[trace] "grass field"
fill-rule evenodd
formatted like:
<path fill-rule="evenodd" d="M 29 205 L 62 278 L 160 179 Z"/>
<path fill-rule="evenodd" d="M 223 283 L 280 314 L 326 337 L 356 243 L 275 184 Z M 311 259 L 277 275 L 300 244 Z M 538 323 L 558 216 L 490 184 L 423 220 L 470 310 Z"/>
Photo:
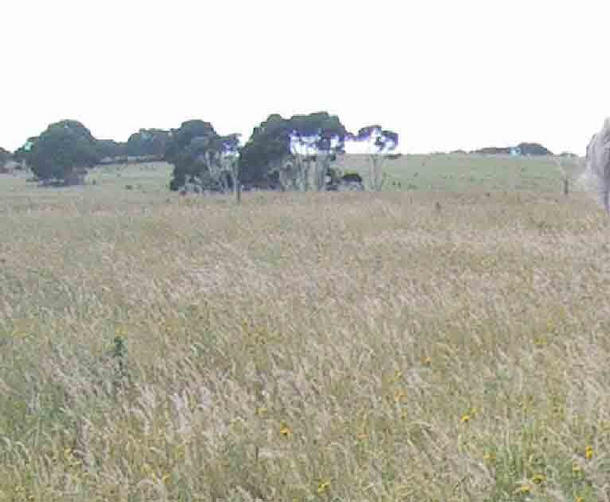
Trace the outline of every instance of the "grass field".
<path fill-rule="evenodd" d="M 562 188 L 562 172 L 555 157 L 523 157 L 447 154 L 435 154 L 433 155 L 409 155 L 385 162 L 384 169 L 387 176 L 385 188 L 389 190 L 462 191 L 529 191 L 561 192 Z M 366 156 L 348 155 L 338 161 L 338 166 L 344 170 L 354 170 L 368 177 L 368 161 Z M 562 159 L 562 167 L 572 181 L 578 180 L 580 170 L 575 160 Z"/>
<path fill-rule="evenodd" d="M 427 155 L 405 155 L 399 158 L 387 160 L 384 165 L 385 178 L 384 191 L 447 191 L 451 192 L 518 191 L 554 192 L 559 194 L 563 189 L 563 176 L 568 175 L 573 189 L 582 190 L 583 186 L 579 179 L 581 171 L 577 162 L 569 159 L 561 159 L 562 167 L 557 166 L 557 157 L 523 157 L 445 154 Z M 87 183 L 96 185 L 87 187 L 87 193 L 123 189 L 128 186 L 136 192 L 166 192 L 172 169 L 169 164 L 156 162 L 147 164 L 115 165 L 95 168 L 87 177 Z M 345 155 L 334 164 L 342 172 L 359 172 L 368 183 L 369 161 L 365 155 Z M 0 193 L 28 193 L 22 177 L 5 176 L 0 186 Z M 37 198 L 41 192 L 35 191 Z"/>
<path fill-rule="evenodd" d="M 483 160 L 410 158 L 400 167 L 388 165 L 391 176 L 423 184 L 399 193 L 246 193 L 240 207 L 227 197 L 180 196 L 167 192 L 168 166 L 113 167 L 91 173 L 96 185 L 47 190 L 26 184 L 24 177 L 0 177 L 0 500 L 253 501 L 610 501 L 610 249 L 608 222 L 592 198 L 582 191 L 563 198 L 558 170 L 551 176 L 543 161 L 507 164 L 508 175 L 494 179 Z M 424 174 L 423 163 L 439 166 Z"/>

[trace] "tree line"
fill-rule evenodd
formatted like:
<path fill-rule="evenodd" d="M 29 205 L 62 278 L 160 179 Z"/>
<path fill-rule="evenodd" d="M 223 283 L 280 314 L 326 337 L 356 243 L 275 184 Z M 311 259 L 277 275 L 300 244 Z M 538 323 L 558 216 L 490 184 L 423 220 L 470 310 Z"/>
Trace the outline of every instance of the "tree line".
<path fill-rule="evenodd" d="M 71 184 L 81 182 L 89 168 L 106 163 L 133 160 L 165 160 L 174 166 L 169 185 L 170 190 L 201 192 L 210 191 L 228 192 L 242 187 L 304 191 L 335 189 L 344 180 L 354 181 L 354 174 L 339 173 L 330 166 L 338 155 L 345 153 L 346 143 L 351 141 L 365 144 L 370 158 L 370 181 L 372 189 L 380 189 L 383 183 L 382 163 L 398 146 L 399 137 L 397 133 L 378 125 L 369 125 L 353 133 L 347 130 L 338 117 L 327 112 L 318 112 L 286 118 L 274 113 L 255 128 L 245 144 L 241 144 L 239 134 L 220 135 L 211 123 L 200 120 L 188 120 L 175 129 L 141 129 L 124 142 L 96 139 L 82 123 L 74 120 L 64 120 L 51 124 L 40 135 L 31 137 L 12 156 L 14 160 L 27 166 L 42 183 Z"/>

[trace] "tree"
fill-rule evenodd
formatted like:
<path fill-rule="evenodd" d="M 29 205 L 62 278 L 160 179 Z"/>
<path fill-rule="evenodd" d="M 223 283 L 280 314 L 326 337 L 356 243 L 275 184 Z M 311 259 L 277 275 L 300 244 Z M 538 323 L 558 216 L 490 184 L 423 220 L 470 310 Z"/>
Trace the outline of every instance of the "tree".
<path fill-rule="evenodd" d="M 161 159 L 164 155 L 170 140 L 170 132 L 162 129 L 141 129 L 136 133 L 132 134 L 127 141 L 126 149 L 127 155 L 136 157 L 151 156 Z"/>
<path fill-rule="evenodd" d="M 369 168 L 369 179 L 371 188 L 376 191 L 380 191 L 385 181 L 382 168 L 385 161 L 388 157 L 396 149 L 399 140 L 398 133 L 390 130 L 385 130 L 379 125 L 370 125 L 360 129 L 358 133 L 354 138 L 356 141 L 366 143 L 368 148 L 368 155 L 370 163 Z"/>
<path fill-rule="evenodd" d="M 278 186 L 284 189 L 307 190 L 311 189 L 324 190 L 331 162 L 337 154 L 343 152 L 345 141 L 349 134 L 337 116 L 330 115 L 326 112 L 319 112 L 306 115 L 296 115 L 287 120 L 278 115 L 272 115 L 253 131 L 252 135 L 242 150 L 240 160 L 240 172 L 245 183 L 265 183 L 273 187 Z"/>
<path fill-rule="evenodd" d="M 324 190 L 326 186 L 326 179 L 329 174 L 330 164 L 335 159 L 337 154 L 344 152 L 345 141 L 349 134 L 337 116 L 332 116 L 325 112 L 320 112 L 307 115 L 299 115 L 292 117 L 289 121 L 291 130 L 290 139 L 290 150 L 297 168 L 297 176 L 298 188 L 305 190 L 312 188 L 319 191 Z"/>
<path fill-rule="evenodd" d="M 20 153 L 24 156 L 27 163 L 37 177 L 46 182 L 59 182 L 65 184 L 73 184 L 81 181 L 84 168 L 94 166 L 99 160 L 98 144 L 96 140 L 88 129 L 79 122 L 72 120 L 64 120 L 50 125 L 40 136 L 32 138 L 23 146 Z"/>
<path fill-rule="evenodd" d="M 242 183 L 252 186 L 263 186 L 275 189 L 278 185 L 278 175 L 279 167 L 290 154 L 290 130 L 286 120 L 277 114 L 273 114 L 254 129 L 248 141 L 241 150 L 239 165 L 240 176 Z"/>
<path fill-rule="evenodd" d="M 238 134 L 223 136 L 218 135 L 210 123 L 199 120 L 192 120 L 183 123 L 180 128 L 171 131 L 171 137 L 165 153 L 165 159 L 174 165 L 173 176 L 169 188 L 173 190 L 192 189 L 196 191 L 208 190 L 225 192 L 235 187 L 238 169 L 237 160 L 239 143 Z"/>
<path fill-rule="evenodd" d="M 5 148 L 0 147 L 0 167 L 4 165 L 7 162 L 12 159 L 12 155 L 9 151 L 4 149 Z"/>
<path fill-rule="evenodd" d="M 531 143 L 521 142 L 517 147 L 521 153 L 521 155 L 542 156 L 551 156 L 554 154 L 545 147 L 537 143 Z"/>
<path fill-rule="evenodd" d="M 240 145 L 239 134 L 232 134 L 221 138 L 220 139 L 220 153 L 221 169 L 230 175 L 237 203 L 241 203 L 241 182 L 239 168 Z"/>
<path fill-rule="evenodd" d="M 9 172 L 10 168 L 9 166 L 12 160 L 13 160 L 13 156 L 10 151 L 3 149 L 5 148 L 0 147 L 0 173 L 4 173 Z"/>
<path fill-rule="evenodd" d="M 34 142 L 39 138 L 35 137 L 30 137 L 24 144 L 13 153 L 13 157 L 16 161 L 27 165 L 27 157 L 30 155 Z"/>
<path fill-rule="evenodd" d="M 127 155 L 126 144 L 127 143 L 117 142 L 113 140 L 97 140 L 97 147 L 98 155 L 100 159 L 111 159 L 123 158 Z"/>
<path fill-rule="evenodd" d="M 537 143 L 533 143 L 521 142 L 517 146 L 509 147 L 486 147 L 469 152 L 474 154 L 495 155 L 509 155 L 518 152 L 518 155 L 545 156 L 551 156 L 554 154 L 545 147 Z"/>

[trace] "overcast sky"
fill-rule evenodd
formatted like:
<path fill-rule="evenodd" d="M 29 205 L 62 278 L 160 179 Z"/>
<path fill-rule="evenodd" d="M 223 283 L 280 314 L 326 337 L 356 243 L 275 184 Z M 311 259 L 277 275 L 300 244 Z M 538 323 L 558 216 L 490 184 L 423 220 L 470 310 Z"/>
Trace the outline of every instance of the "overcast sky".
<path fill-rule="evenodd" d="M 191 117 L 210 121 L 219 133 L 241 132 L 246 140 L 253 128 L 271 113 L 291 114 L 325 110 L 338 115 L 350 130 L 375 122 L 400 133 L 402 152 L 423 152 L 510 145 L 523 141 L 540 142 L 552 150 L 583 153 L 590 137 L 610 114 L 610 1 L 479 0 L 358 1 L 220 0 L 211 1 L 99 0 L 5 1 L 0 6 L 0 146 L 13 150 L 54 122 L 66 118 L 81 120 L 98 137 L 125 141 L 132 132 L 145 127 L 172 128 Z"/>

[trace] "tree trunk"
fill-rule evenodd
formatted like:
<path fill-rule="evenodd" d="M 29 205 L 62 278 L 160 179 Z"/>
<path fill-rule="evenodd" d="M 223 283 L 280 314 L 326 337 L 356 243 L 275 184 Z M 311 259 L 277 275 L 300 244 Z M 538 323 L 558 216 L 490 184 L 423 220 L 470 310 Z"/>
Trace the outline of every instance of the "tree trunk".
<path fill-rule="evenodd" d="M 327 153 L 322 153 L 317 156 L 315 164 L 315 189 L 318 191 L 326 191 L 326 178 L 330 165 L 330 155 Z"/>
<path fill-rule="evenodd" d="M 371 189 L 374 191 L 381 191 L 384 181 L 382 168 L 384 159 L 381 154 L 371 154 L 370 157 L 370 169 L 369 174 Z"/>
<path fill-rule="evenodd" d="M 237 205 L 241 203 L 241 185 L 239 173 L 239 164 L 237 159 L 233 160 L 232 170 L 233 186 L 236 198 Z"/>

